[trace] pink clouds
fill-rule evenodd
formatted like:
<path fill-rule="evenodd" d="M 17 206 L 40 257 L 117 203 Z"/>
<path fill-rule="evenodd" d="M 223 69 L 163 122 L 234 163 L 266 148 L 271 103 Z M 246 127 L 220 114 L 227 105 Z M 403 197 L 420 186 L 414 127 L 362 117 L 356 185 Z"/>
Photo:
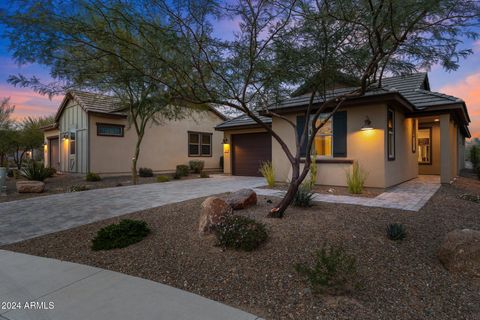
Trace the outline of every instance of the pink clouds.
<path fill-rule="evenodd" d="M 16 119 L 21 119 L 27 116 L 45 116 L 53 114 L 57 111 L 57 109 L 63 98 L 63 96 L 54 96 L 51 101 L 48 97 L 36 93 L 27 88 L 16 88 L 6 85 L 0 85 L 0 98 L 10 97 L 10 103 L 16 106 L 13 116 Z"/>
<path fill-rule="evenodd" d="M 449 94 L 455 96 L 464 100 L 467 106 L 471 120 L 470 126 L 470 130 L 472 134 L 472 137 L 480 137 L 480 70 L 478 72 L 470 75 L 458 82 L 444 86 L 439 91 L 443 93 Z M 477 45 L 480 46 L 480 41 Z"/>

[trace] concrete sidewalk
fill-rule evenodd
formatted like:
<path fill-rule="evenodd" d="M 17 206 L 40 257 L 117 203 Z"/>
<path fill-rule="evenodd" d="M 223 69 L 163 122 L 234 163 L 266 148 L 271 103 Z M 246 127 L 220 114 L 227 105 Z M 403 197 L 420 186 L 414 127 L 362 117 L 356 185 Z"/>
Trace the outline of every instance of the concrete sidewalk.
<path fill-rule="evenodd" d="M 254 320 L 259 318 L 253 315 L 194 294 L 155 282 L 110 271 L 73 263 L 0 250 L 0 319 L 5 320 L 145 320 Z M 6 302 L 13 302 L 20 305 L 21 309 L 11 310 L 12 306 Z M 25 303 L 32 308 L 26 310 Z"/>

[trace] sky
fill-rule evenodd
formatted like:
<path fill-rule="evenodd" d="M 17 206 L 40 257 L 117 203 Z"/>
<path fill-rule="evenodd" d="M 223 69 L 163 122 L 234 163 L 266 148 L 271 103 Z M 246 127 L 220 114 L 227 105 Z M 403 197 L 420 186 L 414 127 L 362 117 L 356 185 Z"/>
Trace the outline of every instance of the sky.
<path fill-rule="evenodd" d="M 34 92 L 28 88 L 17 88 L 7 83 L 8 76 L 14 74 L 22 74 L 26 76 L 36 76 L 45 82 L 49 82 L 51 78 L 47 67 L 35 64 L 19 66 L 12 58 L 8 49 L 9 45 L 8 40 L 0 38 L 0 99 L 6 97 L 10 97 L 10 102 L 16 106 L 14 114 L 14 118 L 19 119 L 29 116 L 44 116 L 54 114 L 59 106 L 63 97 L 61 96 L 55 96 L 50 100 L 47 96 L 43 96 Z M 463 99 L 466 103 L 472 123 L 470 125 L 470 130 L 473 137 L 480 137 L 480 40 L 474 41 L 464 41 L 463 48 L 472 48 L 475 53 L 459 63 L 461 67 L 457 70 L 448 72 L 442 69 L 441 66 L 434 66 L 428 73 L 431 90 L 451 95 Z M 216 33 L 224 32 L 223 36 L 230 34 L 236 29 L 238 22 L 224 20 L 217 23 Z M 2 30 L 0 25 L 0 34 L 1 36 Z"/>

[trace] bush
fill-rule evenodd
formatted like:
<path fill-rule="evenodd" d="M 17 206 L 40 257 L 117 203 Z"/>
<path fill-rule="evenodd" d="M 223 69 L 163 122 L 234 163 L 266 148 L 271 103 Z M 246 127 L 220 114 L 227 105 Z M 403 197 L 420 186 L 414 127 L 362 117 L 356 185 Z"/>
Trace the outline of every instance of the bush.
<path fill-rule="evenodd" d="M 470 149 L 470 162 L 472 163 L 472 167 L 474 171 L 479 168 L 480 156 L 480 149 L 475 145 L 473 145 Z"/>
<path fill-rule="evenodd" d="M 480 166 L 478 166 L 476 170 L 477 176 L 480 181 Z"/>
<path fill-rule="evenodd" d="M 170 178 L 168 176 L 160 175 L 161 176 L 157 176 L 156 181 L 160 183 L 166 182 L 170 181 Z"/>
<path fill-rule="evenodd" d="M 24 167 L 21 171 L 21 175 L 27 179 L 30 180 L 39 181 L 43 181 L 47 178 L 51 176 L 48 170 L 42 164 L 32 160 L 27 163 L 26 167 Z"/>
<path fill-rule="evenodd" d="M 293 200 L 293 205 L 297 207 L 310 207 L 312 204 L 314 194 L 311 190 L 308 184 L 303 184 L 301 185 L 300 185 L 295 196 Z"/>
<path fill-rule="evenodd" d="M 7 176 L 11 178 L 14 177 L 14 169 L 8 169 L 7 174 Z"/>
<path fill-rule="evenodd" d="M 210 178 L 209 174 L 207 173 L 209 172 L 202 171 L 200 174 L 200 178 Z"/>
<path fill-rule="evenodd" d="M 189 174 L 189 166 L 185 165 L 177 165 L 176 168 L 176 174 L 181 177 L 188 176 Z"/>
<path fill-rule="evenodd" d="M 215 234 L 219 245 L 228 248 L 232 248 L 247 251 L 252 251 L 256 249 L 267 240 L 268 236 L 265 225 L 254 220 L 246 217 L 235 215 L 228 215 L 215 229 Z"/>
<path fill-rule="evenodd" d="M 262 175 L 266 180 L 268 186 L 270 187 L 274 187 L 275 183 L 275 178 L 274 169 L 272 163 L 269 161 L 265 161 L 267 162 L 262 162 L 262 163 L 259 170 Z"/>
<path fill-rule="evenodd" d="M 317 179 L 317 177 L 318 169 L 316 159 L 317 161 L 317 156 L 315 152 L 311 155 L 311 163 L 309 173 L 309 178 L 308 182 L 310 189 L 313 189 L 316 183 Z"/>
<path fill-rule="evenodd" d="M 224 166 L 224 156 L 221 156 L 219 162 L 220 167 L 222 170 L 223 172 Z"/>
<path fill-rule="evenodd" d="M 139 175 L 141 177 L 153 177 L 154 173 L 153 175 L 153 170 L 150 168 L 139 168 L 138 176 Z"/>
<path fill-rule="evenodd" d="M 464 194 L 460 195 L 457 197 L 463 200 L 471 201 L 476 203 L 480 203 L 480 195 Z"/>
<path fill-rule="evenodd" d="M 176 171 L 173 176 L 174 181 L 175 180 L 177 180 L 181 179 L 181 177 Z"/>
<path fill-rule="evenodd" d="M 48 175 L 48 177 L 52 177 L 56 174 L 57 170 L 55 168 L 49 167 L 47 168 L 46 168 Z"/>
<path fill-rule="evenodd" d="M 389 224 L 387 227 L 387 235 L 390 240 L 395 240 L 393 241 L 402 240 L 406 237 L 406 227 L 402 224 L 392 223 L 394 224 Z"/>
<path fill-rule="evenodd" d="M 305 277 L 314 293 L 322 293 L 326 291 L 330 293 L 337 294 L 350 291 L 354 286 L 356 274 L 356 262 L 355 258 L 347 254 L 343 248 L 323 245 L 321 249 L 315 253 L 315 258 L 313 266 L 311 266 L 304 264 L 298 264 L 294 267 L 300 275 Z"/>
<path fill-rule="evenodd" d="M 204 167 L 204 161 L 198 160 L 192 160 L 188 162 L 190 163 L 189 164 L 190 170 L 194 172 L 195 173 L 200 173 L 203 171 Z"/>
<path fill-rule="evenodd" d="M 101 177 L 97 174 L 93 172 L 88 172 L 86 176 L 86 181 L 94 182 L 97 181 L 101 181 Z"/>
<path fill-rule="evenodd" d="M 363 172 L 363 171 L 359 165 L 358 161 L 354 161 L 352 169 L 352 172 L 348 171 L 346 173 L 347 183 L 348 187 L 348 191 L 353 194 L 361 194 L 363 190 L 365 181 L 367 177 L 367 174 Z"/>
<path fill-rule="evenodd" d="M 79 192 L 89 190 L 88 186 L 82 185 L 74 185 L 69 188 L 69 192 Z"/>
<path fill-rule="evenodd" d="M 123 248 L 140 241 L 148 235 L 150 231 L 145 221 L 125 219 L 116 224 L 112 224 L 102 228 L 98 231 L 96 236 L 92 241 L 92 250 L 96 251 L 101 250 L 108 250 L 118 248 Z"/>

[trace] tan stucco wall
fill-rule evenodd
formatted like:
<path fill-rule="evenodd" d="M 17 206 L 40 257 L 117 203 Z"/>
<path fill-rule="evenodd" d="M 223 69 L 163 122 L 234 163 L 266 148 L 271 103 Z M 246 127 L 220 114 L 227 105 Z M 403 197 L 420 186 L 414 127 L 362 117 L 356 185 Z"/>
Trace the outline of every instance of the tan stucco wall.
<path fill-rule="evenodd" d="M 153 124 L 147 127 L 140 153 L 138 167 L 147 167 L 152 169 L 156 172 L 173 172 L 177 164 L 187 164 L 191 160 L 204 160 L 206 170 L 218 170 L 220 166 L 219 161 L 222 154 L 222 146 L 223 132 L 214 131 L 214 127 L 223 121 L 212 112 L 202 112 L 183 120 L 166 122 L 159 125 Z M 127 119 L 114 119 L 90 115 L 90 171 L 102 174 L 130 174 L 131 162 L 137 137 L 134 128 L 128 128 Z M 194 131 L 212 133 L 212 157 L 188 157 L 188 131 Z M 113 137 L 97 136 L 96 129 L 96 122 L 101 123 L 121 124 L 125 125 L 125 137 Z"/>
<path fill-rule="evenodd" d="M 232 174 L 232 159 L 231 155 L 232 151 L 231 144 L 232 139 L 232 135 L 238 134 L 257 133 L 262 132 L 266 132 L 266 130 L 261 128 L 252 128 L 250 129 L 228 130 L 223 132 L 223 136 L 226 140 L 227 142 L 223 147 L 222 145 L 222 150 L 224 158 L 224 173 L 227 174 Z"/>
<path fill-rule="evenodd" d="M 440 128 L 439 123 L 436 123 L 428 125 L 432 127 L 432 140 L 431 144 L 432 152 L 432 164 L 428 165 L 429 164 L 419 164 L 419 174 L 436 175 L 440 174 Z"/>

